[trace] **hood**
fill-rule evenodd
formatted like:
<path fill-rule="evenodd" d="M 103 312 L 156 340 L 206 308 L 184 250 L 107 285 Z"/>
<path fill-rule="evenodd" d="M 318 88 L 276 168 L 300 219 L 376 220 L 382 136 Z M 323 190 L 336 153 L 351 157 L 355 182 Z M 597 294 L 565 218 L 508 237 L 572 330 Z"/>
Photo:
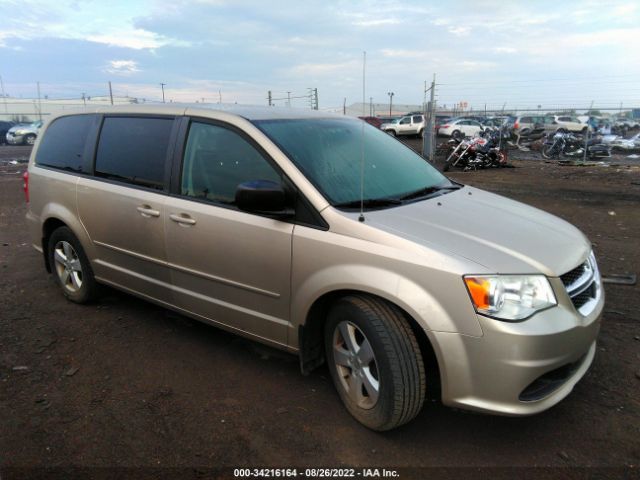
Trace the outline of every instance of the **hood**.
<path fill-rule="evenodd" d="M 519 202 L 472 187 L 465 186 L 459 190 L 436 197 L 395 208 L 366 212 L 367 225 L 404 238 L 419 244 L 463 257 L 486 268 L 493 273 L 527 274 L 539 272 L 549 276 L 559 276 L 573 269 L 586 258 L 591 248 L 590 242 L 577 228 L 557 217 Z"/>
<path fill-rule="evenodd" d="M 30 133 L 36 133 L 38 129 L 34 127 L 30 124 L 24 124 L 22 125 L 17 125 L 9 129 L 9 132 L 16 133 L 14 132 L 22 131 Z"/>

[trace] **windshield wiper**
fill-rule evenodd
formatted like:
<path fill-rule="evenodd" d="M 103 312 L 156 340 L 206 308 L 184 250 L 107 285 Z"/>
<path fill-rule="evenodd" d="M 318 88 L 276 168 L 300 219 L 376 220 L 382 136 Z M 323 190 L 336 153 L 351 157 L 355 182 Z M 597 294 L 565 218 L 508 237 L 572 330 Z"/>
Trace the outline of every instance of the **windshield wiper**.
<path fill-rule="evenodd" d="M 362 206 L 365 208 L 371 208 L 392 206 L 396 205 L 400 205 L 403 203 L 401 200 L 393 198 L 379 198 L 375 199 L 364 199 L 362 202 Z M 352 201 L 335 204 L 334 203 L 334 207 L 343 208 L 359 208 L 361 205 L 361 199 Z"/>
<path fill-rule="evenodd" d="M 398 200 L 405 201 L 420 198 L 427 197 L 434 193 L 442 191 L 451 190 L 457 190 L 463 187 L 452 183 L 452 185 L 440 186 L 432 186 L 426 187 L 404 195 L 398 198 L 400 199 Z"/>

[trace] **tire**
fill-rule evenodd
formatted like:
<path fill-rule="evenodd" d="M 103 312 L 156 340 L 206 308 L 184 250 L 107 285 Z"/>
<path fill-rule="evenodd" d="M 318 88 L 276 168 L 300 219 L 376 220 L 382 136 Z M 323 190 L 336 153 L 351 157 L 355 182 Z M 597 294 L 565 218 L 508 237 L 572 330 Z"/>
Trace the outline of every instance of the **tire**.
<path fill-rule="evenodd" d="M 26 145 L 33 146 L 35 142 L 36 138 L 36 136 L 32 134 L 29 134 L 25 136 L 24 141 L 24 145 Z"/>
<path fill-rule="evenodd" d="M 47 247 L 49 263 L 54 277 L 61 288 L 64 296 L 76 303 L 87 303 L 95 298 L 97 291 L 97 286 L 90 263 L 79 241 L 68 227 L 59 227 L 50 236 Z"/>
<path fill-rule="evenodd" d="M 425 137 L 424 136 L 424 129 L 420 129 L 418 132 L 418 136 L 421 138 Z"/>
<path fill-rule="evenodd" d="M 411 421 L 421 410 L 425 397 L 425 379 L 424 366 L 419 346 L 409 324 L 400 311 L 385 302 L 368 296 L 352 295 L 338 300 L 330 310 L 325 327 L 325 349 L 328 366 L 335 386 L 341 399 L 352 416 L 366 427 L 378 431 L 389 430 Z"/>
<path fill-rule="evenodd" d="M 391 135 L 395 137 L 397 137 L 397 135 L 396 131 L 392 129 L 387 129 L 389 130 L 385 130 L 386 133 Z"/>
<path fill-rule="evenodd" d="M 452 138 L 457 139 L 461 138 L 463 136 L 461 131 L 457 130 L 454 130 L 451 135 Z"/>
<path fill-rule="evenodd" d="M 553 154 L 553 145 L 543 145 L 541 149 L 541 152 L 542 156 L 546 159 L 552 159 L 554 155 Z"/>

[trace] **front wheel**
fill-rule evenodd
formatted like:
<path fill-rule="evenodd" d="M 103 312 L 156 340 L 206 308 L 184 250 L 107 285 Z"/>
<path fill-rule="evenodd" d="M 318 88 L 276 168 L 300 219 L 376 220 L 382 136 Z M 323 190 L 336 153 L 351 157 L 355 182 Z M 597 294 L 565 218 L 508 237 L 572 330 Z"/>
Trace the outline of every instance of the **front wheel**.
<path fill-rule="evenodd" d="M 457 140 L 461 139 L 464 136 L 461 131 L 457 130 L 454 130 L 451 135 L 451 137 Z"/>
<path fill-rule="evenodd" d="M 543 145 L 541 151 L 542 156 L 546 159 L 552 159 L 555 155 L 556 154 L 555 149 L 553 144 L 549 145 Z"/>
<path fill-rule="evenodd" d="M 353 417 L 368 428 L 379 431 L 389 430 L 412 420 L 421 410 L 425 396 L 425 378 L 423 361 L 417 341 L 407 321 L 399 310 L 383 301 L 367 296 L 353 295 L 341 299 L 331 308 L 325 327 L 325 349 L 328 366 L 335 386 L 344 404 Z"/>
<path fill-rule="evenodd" d="M 386 130 L 386 134 L 387 132 L 388 134 L 393 136 L 396 137 L 397 135 L 396 131 L 392 129 L 388 129 L 390 130 Z"/>
<path fill-rule="evenodd" d="M 53 232 L 48 241 L 49 264 L 53 273 L 65 296 L 70 300 L 77 303 L 85 303 L 95 298 L 97 287 L 91 266 L 78 239 L 68 227 L 60 227 Z"/>
<path fill-rule="evenodd" d="M 32 134 L 27 134 L 24 140 L 24 144 L 27 145 L 33 146 L 35 142 L 36 136 Z"/>

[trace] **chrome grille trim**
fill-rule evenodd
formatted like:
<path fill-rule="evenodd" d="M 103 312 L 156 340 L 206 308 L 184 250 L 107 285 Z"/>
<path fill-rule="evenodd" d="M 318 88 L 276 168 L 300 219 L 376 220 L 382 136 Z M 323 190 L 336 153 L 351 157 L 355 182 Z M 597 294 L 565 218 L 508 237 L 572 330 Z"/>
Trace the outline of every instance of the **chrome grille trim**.
<path fill-rule="evenodd" d="M 592 251 L 587 260 L 582 264 L 570 271 L 560 276 L 573 305 L 582 316 L 587 316 L 592 313 L 598 303 L 602 294 L 601 280 L 594 254 Z M 584 293 L 589 294 L 589 298 L 584 302 Z"/>

